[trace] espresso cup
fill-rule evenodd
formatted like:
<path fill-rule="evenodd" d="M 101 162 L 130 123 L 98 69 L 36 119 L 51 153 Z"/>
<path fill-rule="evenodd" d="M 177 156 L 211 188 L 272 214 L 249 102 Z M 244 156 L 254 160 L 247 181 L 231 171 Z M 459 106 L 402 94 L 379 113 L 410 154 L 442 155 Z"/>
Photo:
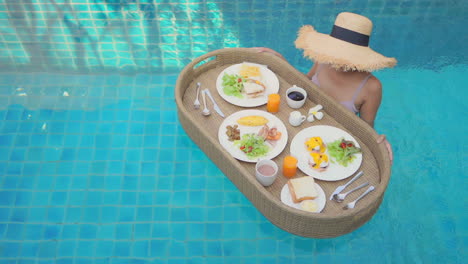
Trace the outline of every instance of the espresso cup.
<path fill-rule="evenodd" d="M 306 119 L 306 116 L 301 114 L 299 111 L 294 111 L 290 113 L 288 121 L 293 126 L 298 126 L 302 124 Z"/>
<path fill-rule="evenodd" d="M 261 160 L 259 161 L 258 161 L 255 167 L 256 175 L 257 180 L 264 186 L 266 187 L 272 185 L 275 180 L 277 176 L 278 171 L 278 167 L 276 163 L 274 161 L 270 160 Z"/>
<path fill-rule="evenodd" d="M 306 100 L 307 96 L 307 92 L 302 88 L 298 87 L 295 85 L 286 90 L 286 99 L 288 106 L 294 109 L 297 109 L 303 106 Z"/>

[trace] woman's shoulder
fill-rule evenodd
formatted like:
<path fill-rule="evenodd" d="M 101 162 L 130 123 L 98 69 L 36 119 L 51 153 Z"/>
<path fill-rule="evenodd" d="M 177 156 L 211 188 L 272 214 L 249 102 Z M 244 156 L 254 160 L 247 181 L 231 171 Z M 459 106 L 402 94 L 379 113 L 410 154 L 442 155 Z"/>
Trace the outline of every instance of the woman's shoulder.
<path fill-rule="evenodd" d="M 366 87 L 369 93 L 375 94 L 376 93 L 381 93 L 382 91 L 382 85 L 379 79 L 373 75 L 371 75 L 368 80 L 366 84 Z"/>

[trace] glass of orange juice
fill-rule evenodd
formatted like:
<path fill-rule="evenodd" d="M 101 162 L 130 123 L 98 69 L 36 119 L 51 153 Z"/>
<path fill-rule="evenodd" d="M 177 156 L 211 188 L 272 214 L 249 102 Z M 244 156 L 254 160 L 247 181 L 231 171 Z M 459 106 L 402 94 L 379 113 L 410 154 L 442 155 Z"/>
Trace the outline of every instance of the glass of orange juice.
<path fill-rule="evenodd" d="M 267 107 L 267 111 L 271 113 L 276 113 L 279 111 L 280 101 L 280 95 L 278 94 L 271 94 L 268 96 Z"/>
<path fill-rule="evenodd" d="M 288 178 L 291 178 L 295 176 L 297 171 L 297 164 L 298 160 L 295 157 L 291 156 L 285 156 L 283 160 L 283 175 Z"/>

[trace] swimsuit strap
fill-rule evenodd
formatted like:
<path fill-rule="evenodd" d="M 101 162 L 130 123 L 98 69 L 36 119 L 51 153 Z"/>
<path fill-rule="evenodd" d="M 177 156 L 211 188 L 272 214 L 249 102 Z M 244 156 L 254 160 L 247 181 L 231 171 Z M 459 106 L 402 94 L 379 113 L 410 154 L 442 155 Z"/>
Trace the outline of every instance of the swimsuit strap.
<path fill-rule="evenodd" d="M 321 70 L 323 65 L 322 64 L 318 64 L 317 70 L 315 74 L 318 78 L 318 75 L 320 71 Z"/>
<path fill-rule="evenodd" d="M 367 82 L 368 80 L 372 75 L 370 74 L 366 76 L 360 84 L 353 96 L 352 101 L 351 101 L 353 104 L 354 106 L 354 103 L 358 95 Z"/>

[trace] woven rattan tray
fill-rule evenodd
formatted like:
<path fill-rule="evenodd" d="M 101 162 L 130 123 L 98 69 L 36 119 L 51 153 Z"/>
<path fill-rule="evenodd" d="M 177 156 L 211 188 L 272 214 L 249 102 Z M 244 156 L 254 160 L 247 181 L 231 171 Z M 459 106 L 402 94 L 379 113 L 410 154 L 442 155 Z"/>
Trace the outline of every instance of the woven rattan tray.
<path fill-rule="evenodd" d="M 388 154 L 383 144 L 376 144 L 377 134 L 366 123 L 319 90 L 308 78 L 282 59 L 267 53 L 260 53 L 244 48 L 230 48 L 213 51 L 197 58 L 186 66 L 181 73 L 176 83 L 175 94 L 179 119 L 184 129 L 191 138 L 223 172 L 266 218 L 279 227 L 289 232 L 300 236 L 320 238 L 335 237 L 351 232 L 365 223 L 374 215 L 382 201 L 390 176 L 390 166 Z M 298 127 L 291 127 L 286 119 L 291 111 L 282 97 L 279 113 L 275 114 L 286 125 L 288 132 L 288 144 L 282 153 L 274 159 L 281 168 L 284 156 L 289 154 L 290 141 L 301 130 L 312 125 L 328 125 L 340 128 L 351 134 L 359 143 L 363 152 L 363 160 L 360 170 L 365 171 L 359 182 L 368 181 L 377 188 L 358 203 L 354 210 L 342 210 L 343 204 L 327 200 L 330 195 L 336 187 L 347 182 L 350 178 L 333 182 L 317 180 L 325 192 L 327 199 L 326 205 L 322 213 L 310 213 L 292 208 L 282 203 L 280 199 L 280 192 L 287 179 L 280 174 L 273 185 L 265 188 L 255 179 L 255 164 L 235 160 L 218 142 L 218 129 L 224 118 L 213 112 L 208 118 L 201 114 L 201 109 L 195 110 L 193 106 L 196 92 L 196 83 L 201 82 L 204 88 L 208 88 L 226 116 L 238 111 L 247 109 L 230 104 L 222 99 L 216 91 L 216 78 L 228 66 L 248 61 L 266 65 L 278 76 L 280 84 L 279 95 L 284 95 L 286 89 L 294 85 L 302 87 L 308 92 L 308 100 L 300 111 L 304 112 L 317 104 L 323 105 L 325 116 L 322 120 L 311 123 L 306 122 Z M 346 200 L 351 201 L 364 190 L 352 193 Z M 267 110 L 264 105 L 252 109 Z M 297 177 L 305 176 L 299 169 Z M 358 185 L 357 181 L 349 187 Z"/>

